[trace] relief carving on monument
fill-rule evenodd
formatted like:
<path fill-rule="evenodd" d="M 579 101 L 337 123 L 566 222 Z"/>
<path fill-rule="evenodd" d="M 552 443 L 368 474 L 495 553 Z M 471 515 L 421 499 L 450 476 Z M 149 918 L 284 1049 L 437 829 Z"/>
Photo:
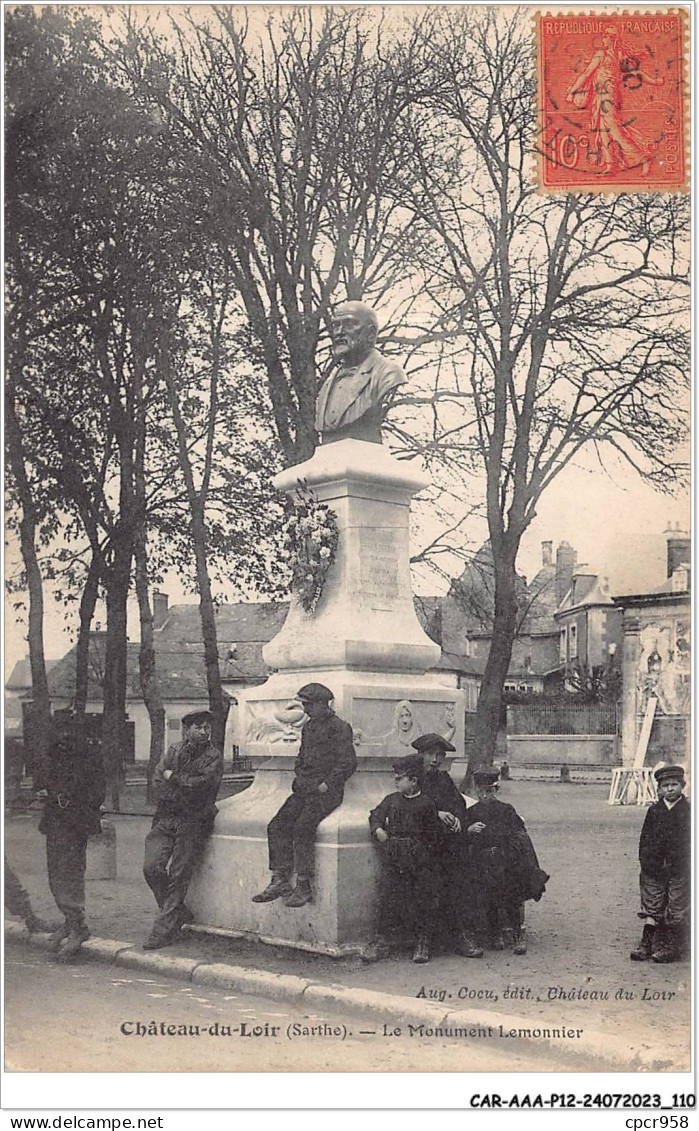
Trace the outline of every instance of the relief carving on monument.
<path fill-rule="evenodd" d="M 249 703 L 245 742 L 251 744 L 257 743 L 274 744 L 280 743 L 291 744 L 300 742 L 302 728 L 306 716 L 299 702 L 294 699 L 282 702 Z"/>

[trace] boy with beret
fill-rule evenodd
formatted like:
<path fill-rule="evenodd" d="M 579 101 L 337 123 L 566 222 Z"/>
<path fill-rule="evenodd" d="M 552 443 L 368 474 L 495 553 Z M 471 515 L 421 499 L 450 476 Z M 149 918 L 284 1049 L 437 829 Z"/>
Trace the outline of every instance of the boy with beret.
<path fill-rule="evenodd" d="M 156 899 L 159 909 L 150 934 L 143 944 L 143 949 L 157 949 L 174 943 L 181 926 L 192 917 L 184 901 L 192 875 L 213 827 L 217 809 L 215 803 L 223 772 L 223 755 L 211 743 L 211 725 L 214 718 L 209 711 L 193 711 L 182 718 L 183 740 L 170 746 L 155 768 L 153 779 L 157 802 L 153 823 L 145 842 L 144 876 Z"/>
<path fill-rule="evenodd" d="M 473 773 L 479 801 L 468 810 L 467 825 L 472 864 L 479 886 L 482 919 L 490 934 L 495 949 L 504 949 L 505 939 L 513 941 L 515 955 L 525 955 L 527 950 L 523 920 L 523 903 L 529 899 L 540 900 L 549 876 L 540 869 L 534 849 L 523 821 L 512 806 L 497 799 L 498 769 L 483 769 Z"/>
<path fill-rule="evenodd" d="M 440 734 L 428 733 L 418 737 L 412 745 L 424 760 L 423 792 L 436 803 L 441 829 L 436 848 L 436 866 L 439 878 L 439 899 L 440 905 L 439 924 L 445 945 L 454 945 L 458 953 L 466 957 L 481 958 L 484 950 L 475 941 L 474 902 L 465 833 L 467 818 L 466 802 L 445 767 L 446 754 L 455 752 L 455 747 Z"/>
<path fill-rule="evenodd" d="M 338 717 L 330 707 L 335 694 L 321 683 L 308 683 L 298 691 L 297 696 L 307 717 L 303 730 L 292 786 L 292 792 L 270 823 L 267 830 L 271 880 L 264 890 L 252 897 L 253 902 L 262 903 L 284 898 L 284 905 L 295 909 L 313 901 L 312 883 L 315 867 L 315 841 L 317 828 L 321 821 L 337 808 L 343 800 L 345 782 L 355 771 L 357 763 L 351 726 Z M 296 872 L 296 885 L 292 889 L 291 876 Z"/>
<path fill-rule="evenodd" d="M 647 811 L 639 841 L 641 911 L 638 916 L 645 921 L 641 942 L 629 957 L 636 962 L 651 959 L 659 963 L 669 963 L 681 959 L 685 934 L 689 927 L 690 905 L 690 854 L 691 834 L 690 805 L 684 794 L 685 778 L 682 766 L 661 766 L 653 773 L 657 784 L 658 799 Z"/>
<path fill-rule="evenodd" d="M 387 795 L 369 815 L 370 833 L 382 848 L 382 866 L 379 889 L 378 940 L 364 951 L 364 959 L 370 961 L 384 956 L 388 953 L 387 938 L 401 924 L 409 930 L 415 941 L 413 962 L 426 963 L 430 958 L 430 945 L 434 919 L 438 908 L 438 877 L 435 858 L 441 827 L 436 805 L 421 789 L 423 774 L 423 758 L 417 754 L 404 757 L 393 763 L 396 792 Z"/>

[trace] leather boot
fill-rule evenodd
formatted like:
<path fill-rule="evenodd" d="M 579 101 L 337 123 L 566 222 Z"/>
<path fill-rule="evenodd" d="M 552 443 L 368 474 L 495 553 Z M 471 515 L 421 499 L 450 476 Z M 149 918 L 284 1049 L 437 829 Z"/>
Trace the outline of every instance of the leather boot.
<path fill-rule="evenodd" d="M 55 922 L 50 923 L 31 913 L 25 920 L 25 924 L 29 933 L 45 933 L 53 935 L 57 932 L 61 932 L 60 942 L 65 936 L 63 932 L 65 925 L 60 925 Z"/>
<path fill-rule="evenodd" d="M 527 952 L 526 929 L 523 925 L 517 929 L 514 930 L 514 940 L 513 953 L 516 955 L 525 955 Z"/>
<path fill-rule="evenodd" d="M 288 895 L 292 893 L 292 887 L 287 873 L 274 872 L 268 885 L 263 891 L 257 894 L 252 897 L 252 902 L 261 903 L 269 902 Z"/>
<path fill-rule="evenodd" d="M 651 959 L 653 948 L 653 941 L 656 930 L 655 924 L 644 925 L 641 939 L 637 948 L 631 952 L 629 957 L 633 961 L 647 961 Z"/>
<path fill-rule="evenodd" d="M 89 929 L 84 921 L 71 925 L 69 932 L 60 944 L 57 953 L 57 961 L 67 961 L 74 957 L 79 951 L 83 943 L 90 937 L 90 933 Z"/>
<path fill-rule="evenodd" d="M 295 888 L 293 890 L 284 901 L 285 906 L 294 908 L 303 906 L 313 901 L 313 893 L 310 878 L 298 876 Z"/>
<path fill-rule="evenodd" d="M 390 947 L 385 939 L 379 937 L 362 949 L 361 958 L 364 963 L 373 963 L 389 957 L 390 951 Z"/>
<path fill-rule="evenodd" d="M 657 963 L 671 963 L 679 959 L 676 929 L 672 926 L 665 924 L 660 924 L 655 933 L 652 949 L 652 960 Z"/>
<path fill-rule="evenodd" d="M 178 911 L 178 923 L 180 928 L 186 925 L 193 923 L 195 920 L 195 916 L 191 909 L 184 903 L 182 903 Z"/>
<path fill-rule="evenodd" d="M 56 928 L 49 936 L 49 943 L 52 949 L 57 951 L 60 945 L 67 937 L 70 931 L 70 925 L 66 922 Z"/>
<path fill-rule="evenodd" d="M 423 964 L 429 962 L 430 958 L 429 941 L 426 936 L 419 936 L 412 958 L 413 963 Z"/>
<path fill-rule="evenodd" d="M 464 929 L 461 934 L 457 947 L 457 953 L 462 956 L 470 958 L 479 958 L 483 956 L 484 952 L 483 948 L 478 945 L 473 935 Z"/>

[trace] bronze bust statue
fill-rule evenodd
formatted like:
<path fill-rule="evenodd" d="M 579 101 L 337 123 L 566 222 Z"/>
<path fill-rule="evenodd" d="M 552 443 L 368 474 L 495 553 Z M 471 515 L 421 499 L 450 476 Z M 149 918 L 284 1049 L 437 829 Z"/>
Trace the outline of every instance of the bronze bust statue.
<path fill-rule="evenodd" d="M 385 358 L 374 348 L 378 331 L 378 320 L 372 308 L 359 301 L 348 301 L 337 307 L 333 315 L 331 329 L 335 369 L 322 385 L 318 395 L 316 409 L 316 427 L 324 444 L 348 438 L 353 438 L 381 444 L 381 426 L 385 411 L 385 402 L 394 389 L 408 379 L 402 368 L 395 360 Z"/>

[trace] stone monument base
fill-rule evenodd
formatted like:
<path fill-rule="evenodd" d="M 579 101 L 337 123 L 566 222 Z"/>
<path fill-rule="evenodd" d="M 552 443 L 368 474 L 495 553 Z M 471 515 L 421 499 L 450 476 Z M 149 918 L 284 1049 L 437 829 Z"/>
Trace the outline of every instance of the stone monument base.
<path fill-rule="evenodd" d="M 371 736 L 372 721 L 384 716 L 393 717 L 396 702 L 409 701 L 422 731 L 443 731 L 445 713 L 459 710 L 462 693 L 440 684 L 437 675 L 412 676 L 353 672 L 320 672 L 314 677 L 334 690 L 336 713 L 352 723 L 359 768 L 346 784 L 343 804 L 320 823 L 316 838 L 315 901 L 300 908 L 287 908 L 281 899 L 265 904 L 252 903 L 252 897 L 269 883 L 266 827 L 291 792 L 298 742 L 290 727 L 286 739 L 281 730 L 277 742 L 252 744 L 245 751 L 259 757 L 265 744 L 267 759 L 260 764 L 251 788 L 219 803 L 219 814 L 200 867 L 186 898 L 201 929 L 337 956 L 358 953 L 374 937 L 380 852 L 369 836 L 368 815 L 383 797 L 395 790 L 392 761 L 411 752 L 412 731 L 405 743 L 394 735 Z M 299 677 L 281 673 L 271 676 L 265 685 L 245 691 L 246 709 L 255 717 L 267 705 L 291 700 L 303 681 Z"/>
<path fill-rule="evenodd" d="M 338 525 L 338 547 L 316 608 L 310 613 L 293 598 L 283 628 L 263 649 L 264 660 L 274 672 L 263 685 L 239 693 L 240 749 L 258 767 L 252 787 L 221 804 L 215 828 L 188 897 L 198 922 L 211 929 L 335 955 L 359 951 L 374 936 L 379 862 L 378 847 L 369 839 L 368 812 L 394 788 L 392 761 L 412 751 L 411 742 L 420 734 L 435 732 L 451 739 L 463 759 L 464 695 L 429 670 L 440 658 L 440 648 L 424 631 L 416 615 L 410 581 L 409 520 L 410 498 L 429 482 L 413 465 L 395 460 L 382 445 L 347 439 L 319 447 L 311 459 L 276 476 L 275 486 L 293 495 L 299 481 L 332 510 Z M 352 727 L 359 767 L 346 784 L 343 804 L 317 827 L 315 901 L 300 908 L 287 908 L 281 900 L 257 905 L 251 898 L 268 884 L 267 825 L 290 794 L 304 713 L 294 698 L 303 684 L 319 681 L 333 691 L 335 712 Z"/>

